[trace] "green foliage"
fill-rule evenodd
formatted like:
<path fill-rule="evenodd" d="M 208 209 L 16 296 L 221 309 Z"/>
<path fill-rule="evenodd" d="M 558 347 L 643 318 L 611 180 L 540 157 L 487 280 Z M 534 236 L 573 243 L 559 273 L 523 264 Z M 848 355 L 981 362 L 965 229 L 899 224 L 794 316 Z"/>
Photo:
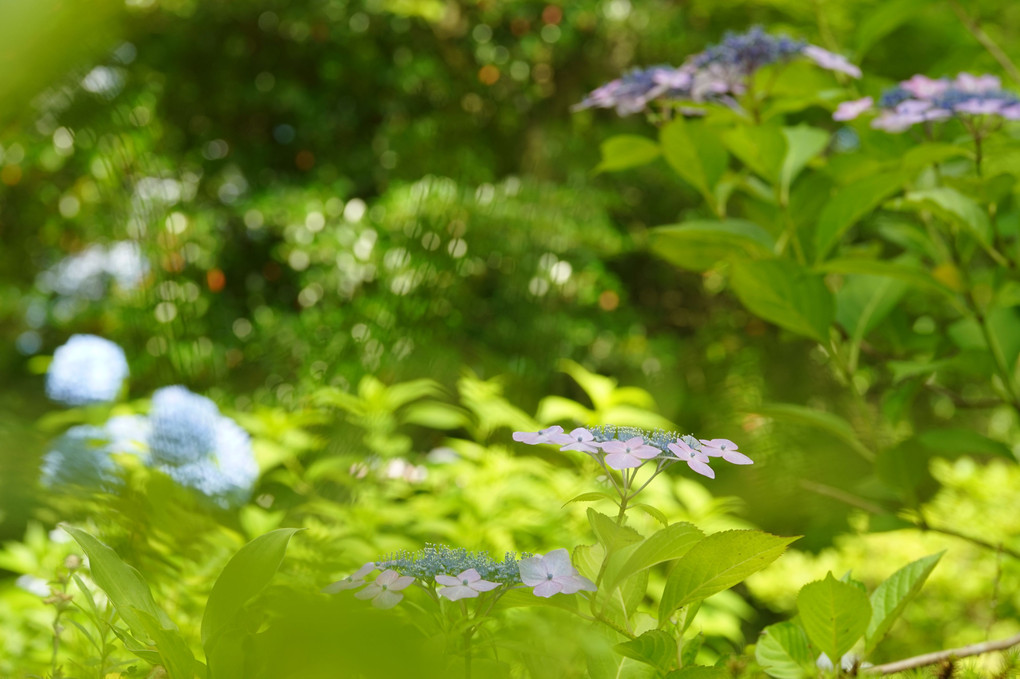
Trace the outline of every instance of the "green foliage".
<path fill-rule="evenodd" d="M 804 629 L 812 644 L 836 663 L 857 641 L 864 633 L 868 626 L 872 611 L 867 595 L 854 585 L 836 580 L 830 573 L 825 580 L 804 585 L 798 597 L 798 613 Z"/>

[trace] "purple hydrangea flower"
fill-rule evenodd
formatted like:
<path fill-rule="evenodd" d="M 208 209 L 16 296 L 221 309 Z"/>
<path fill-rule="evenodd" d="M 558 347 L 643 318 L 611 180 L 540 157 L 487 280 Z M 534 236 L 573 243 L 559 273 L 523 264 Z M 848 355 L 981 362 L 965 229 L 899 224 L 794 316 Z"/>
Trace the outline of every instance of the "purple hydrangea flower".
<path fill-rule="evenodd" d="M 934 79 L 921 75 L 916 75 L 885 91 L 874 106 L 865 104 L 870 98 L 841 103 L 833 115 L 833 119 L 839 121 L 851 120 L 872 109 L 879 113 L 870 123 L 873 128 L 895 133 L 902 132 L 919 123 L 959 118 L 968 121 L 979 117 L 994 116 L 1009 120 L 1020 119 L 1020 99 L 1016 94 L 1002 89 L 999 78 L 989 75 L 976 76 L 968 73 L 961 73 L 955 79 L 944 78 Z"/>

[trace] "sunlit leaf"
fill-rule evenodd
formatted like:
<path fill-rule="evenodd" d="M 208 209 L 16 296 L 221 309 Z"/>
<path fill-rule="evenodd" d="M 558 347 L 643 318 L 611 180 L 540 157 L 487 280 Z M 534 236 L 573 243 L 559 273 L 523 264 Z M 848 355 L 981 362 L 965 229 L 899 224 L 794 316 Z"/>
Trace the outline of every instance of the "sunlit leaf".
<path fill-rule="evenodd" d="M 814 582 L 804 586 L 798 595 L 797 606 L 801 621 L 807 636 L 814 645 L 836 663 L 861 637 L 867 629 L 872 610 L 867 594 L 851 584 L 840 582 L 829 573 L 825 580 Z"/>
<path fill-rule="evenodd" d="M 905 608 L 918 593 L 944 553 L 943 551 L 917 560 L 900 569 L 879 585 L 871 595 L 872 614 L 866 630 L 866 652 L 873 650 L 882 639 Z"/>

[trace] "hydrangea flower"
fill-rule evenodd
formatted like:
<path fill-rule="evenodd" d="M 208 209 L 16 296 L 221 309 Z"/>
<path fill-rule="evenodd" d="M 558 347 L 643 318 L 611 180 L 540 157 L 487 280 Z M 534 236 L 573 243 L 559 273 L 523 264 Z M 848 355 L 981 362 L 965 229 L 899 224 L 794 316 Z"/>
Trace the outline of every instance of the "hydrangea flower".
<path fill-rule="evenodd" d="M 550 552 L 543 556 L 537 556 L 521 560 L 520 565 L 520 580 L 526 585 L 534 588 L 533 593 L 538 597 L 548 598 L 558 593 L 571 594 L 581 591 L 596 591 L 596 585 L 578 573 L 571 563 L 567 550 L 561 548 Z"/>
<path fill-rule="evenodd" d="M 435 582 L 445 586 L 438 591 L 440 595 L 452 601 L 456 601 L 465 598 L 475 598 L 482 592 L 486 592 L 500 587 L 500 583 L 492 582 L 482 579 L 478 572 L 472 568 L 459 573 L 456 577 L 445 575 L 435 575 Z"/>
<path fill-rule="evenodd" d="M 97 300 L 104 296 L 111 281 L 121 288 L 127 290 L 139 287 L 149 271 L 149 263 L 136 242 L 128 241 L 119 241 L 108 246 L 92 245 L 79 252 L 66 257 L 37 277 L 36 286 L 44 292 L 54 292 L 61 296 Z"/>
<path fill-rule="evenodd" d="M 383 572 L 371 583 L 364 589 L 355 593 L 355 597 L 364 600 L 370 600 L 375 607 L 385 609 L 394 607 L 402 600 L 404 595 L 399 592 L 414 582 L 415 578 L 408 576 L 402 576 L 392 569 L 388 569 Z"/>
<path fill-rule="evenodd" d="M 707 102 L 717 102 L 732 108 L 738 108 L 735 98 L 747 90 L 749 79 L 759 69 L 770 64 L 786 62 L 798 57 L 806 57 L 822 68 L 859 78 L 862 71 L 844 57 L 803 41 L 768 34 L 760 27 L 754 27 L 743 34 L 727 33 L 721 42 L 691 56 L 679 67 L 661 65 L 635 70 L 594 90 L 581 102 L 572 108 L 576 111 L 588 108 L 613 108 L 622 116 L 646 110 L 655 101 L 701 104 Z M 685 113 L 697 113 L 681 109 Z"/>
<path fill-rule="evenodd" d="M 732 464 L 745 465 L 754 464 L 751 459 L 738 451 L 738 446 L 728 439 L 716 439 L 706 440 L 702 439 L 702 452 L 710 457 L 721 457 Z"/>
<path fill-rule="evenodd" d="M 512 436 L 513 440 L 531 445 L 553 442 L 551 437 L 562 434 L 563 430 L 561 426 L 556 425 L 546 428 L 534 433 L 530 432 L 514 432 Z"/>
<path fill-rule="evenodd" d="M 117 466 L 109 454 L 109 436 L 104 428 L 90 425 L 80 425 L 71 428 L 52 443 L 49 450 L 42 459 L 41 472 L 41 483 L 48 488 L 71 485 L 95 488 L 110 488 L 118 483 Z"/>
<path fill-rule="evenodd" d="M 615 440 L 602 443 L 602 449 L 606 452 L 605 461 L 606 465 L 616 470 L 639 467 L 644 461 L 658 456 L 661 452 L 658 448 L 645 444 L 644 439 L 638 435 L 624 441 Z"/>
<path fill-rule="evenodd" d="M 695 449 L 681 439 L 679 439 L 674 443 L 670 443 L 668 447 L 678 458 L 687 463 L 690 468 L 697 473 L 710 478 L 715 478 L 715 474 L 709 465 L 709 456 L 705 453 Z"/>
<path fill-rule="evenodd" d="M 877 111 L 878 115 L 870 122 L 873 128 L 895 133 L 902 132 L 919 123 L 957 118 L 967 121 L 993 115 L 1005 120 L 1020 120 L 1020 98 L 1015 93 L 1002 89 L 1001 82 L 997 77 L 989 75 L 976 76 L 968 73 L 961 73 L 954 79 L 944 78 L 934 79 L 921 75 L 916 75 L 883 93 L 876 105 L 870 98 L 842 103 L 833 115 L 834 120 L 844 121 L 851 120 L 871 111 Z"/>
<path fill-rule="evenodd" d="M 334 593 L 345 590 L 358 588 L 365 584 L 365 576 L 377 569 L 375 562 L 367 562 L 352 574 L 336 582 L 329 585 L 322 590 L 325 593 Z"/>
<path fill-rule="evenodd" d="M 47 396 L 54 401 L 70 406 L 81 406 L 112 402 L 116 399 L 129 372 L 127 360 L 123 351 L 116 343 L 94 335 L 76 334 L 54 352 L 53 359 L 47 372 L 46 385 Z"/>
<path fill-rule="evenodd" d="M 413 552 L 402 551 L 374 562 L 378 568 L 389 568 L 424 581 L 431 581 L 438 575 L 449 575 L 471 570 L 478 572 L 483 579 L 511 585 L 520 583 L 520 578 L 517 557 L 512 553 L 506 553 L 502 561 L 497 561 L 484 552 L 471 552 L 462 548 L 453 548 L 443 545 L 427 544 L 424 548 Z"/>
<path fill-rule="evenodd" d="M 230 418 L 219 416 L 215 425 L 214 442 L 208 456 L 193 462 L 180 465 L 163 465 L 160 469 L 182 486 L 194 489 L 212 499 L 218 504 L 225 508 L 242 504 L 249 499 L 253 487 L 258 478 L 259 470 L 251 448 L 250 436 Z"/>
<path fill-rule="evenodd" d="M 174 466 L 199 462 L 207 458 L 215 448 L 220 415 L 217 406 L 209 399 L 193 393 L 181 385 L 158 389 L 153 395 L 149 418 L 152 426 L 150 445 L 153 462 Z"/>
<path fill-rule="evenodd" d="M 692 436 L 664 430 L 646 431 L 638 428 L 601 425 L 588 428 L 576 428 L 568 434 L 541 435 L 541 433 L 515 432 L 514 440 L 532 440 L 560 445 L 562 451 L 574 450 L 584 452 L 612 469 L 620 470 L 637 468 L 648 460 L 655 459 L 659 461 L 658 471 L 677 461 L 683 461 L 694 471 L 709 478 L 715 478 L 714 472 L 709 465 L 711 457 L 721 457 L 734 464 L 752 464 L 751 459 L 738 452 L 736 444 L 726 439 L 700 440 Z"/>

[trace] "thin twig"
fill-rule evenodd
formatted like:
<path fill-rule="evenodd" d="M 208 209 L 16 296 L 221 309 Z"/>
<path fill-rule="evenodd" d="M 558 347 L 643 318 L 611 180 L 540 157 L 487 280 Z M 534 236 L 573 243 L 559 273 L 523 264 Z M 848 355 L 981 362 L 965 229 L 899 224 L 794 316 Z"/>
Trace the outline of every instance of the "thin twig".
<path fill-rule="evenodd" d="M 991 55 L 1009 75 L 1015 81 L 1020 83 L 1020 71 L 1003 50 L 981 28 L 976 19 L 969 17 L 964 9 L 957 0 L 948 0 L 950 6 L 961 22 L 968 31 Z"/>
<path fill-rule="evenodd" d="M 1007 649 L 1020 644 L 1020 633 L 1011 637 L 995 641 L 983 642 L 962 647 L 930 653 L 890 663 L 861 669 L 861 673 L 866 673 L 886 675 L 935 664 L 944 660 L 962 658 Z"/>
<path fill-rule="evenodd" d="M 985 541 L 979 538 L 956 531 L 954 529 L 930 525 L 922 518 L 917 527 L 921 529 L 965 540 L 975 545 L 997 552 L 1008 555 L 1016 559 L 1020 559 L 1020 552 L 1010 548 L 1001 543 L 997 544 Z"/>

